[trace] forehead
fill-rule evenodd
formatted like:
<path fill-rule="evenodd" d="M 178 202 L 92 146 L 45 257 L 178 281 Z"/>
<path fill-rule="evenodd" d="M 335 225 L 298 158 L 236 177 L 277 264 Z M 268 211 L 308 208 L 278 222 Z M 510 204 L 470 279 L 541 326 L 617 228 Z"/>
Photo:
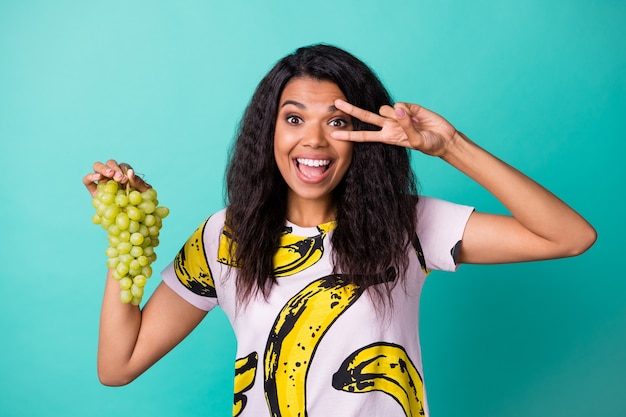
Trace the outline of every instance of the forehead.
<path fill-rule="evenodd" d="M 298 101 L 303 104 L 321 102 L 328 104 L 339 98 L 345 100 L 345 96 L 338 86 L 334 82 L 326 80 L 321 80 L 309 77 L 295 77 L 290 80 L 283 89 L 280 100 L 281 105 L 288 100 Z"/>

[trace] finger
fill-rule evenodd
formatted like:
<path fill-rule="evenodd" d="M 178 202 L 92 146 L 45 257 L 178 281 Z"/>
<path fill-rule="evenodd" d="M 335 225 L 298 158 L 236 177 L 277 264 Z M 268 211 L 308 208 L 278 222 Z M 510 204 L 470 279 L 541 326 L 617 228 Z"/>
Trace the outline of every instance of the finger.
<path fill-rule="evenodd" d="M 407 106 L 403 105 L 403 103 L 397 103 L 394 107 L 394 113 L 396 119 L 403 129 L 407 127 L 412 127 L 412 118 L 413 116 Z"/>
<path fill-rule="evenodd" d="M 350 141 L 355 142 L 383 142 L 384 140 L 381 131 L 334 131 L 330 133 L 330 134 L 333 139 Z"/>
<path fill-rule="evenodd" d="M 369 124 L 377 126 L 382 127 L 385 120 L 385 118 L 381 116 L 366 110 L 362 109 L 351 104 L 341 99 L 337 99 L 334 103 L 336 108 L 340 110 L 357 119 Z"/>
<path fill-rule="evenodd" d="M 106 167 L 108 168 L 107 172 L 107 176 L 122 184 L 127 182 L 128 178 L 126 177 L 125 172 L 120 165 L 123 165 L 117 163 L 117 161 L 111 159 L 106 162 Z"/>
<path fill-rule="evenodd" d="M 122 173 L 120 168 L 114 160 L 108 160 L 104 165 L 100 162 L 94 162 L 93 167 L 94 172 L 99 173 L 103 176 L 103 179 L 113 179 L 120 182 L 124 179 L 124 175 Z"/>
<path fill-rule="evenodd" d="M 126 175 L 128 176 L 129 182 L 131 186 L 132 187 L 142 192 L 147 190 L 148 189 L 152 188 L 151 186 L 140 177 L 136 175 L 134 169 L 132 168 L 128 168 Z"/>
<path fill-rule="evenodd" d="M 411 119 L 415 124 L 419 124 L 421 119 L 419 116 L 420 112 L 423 113 L 428 112 L 426 109 L 421 106 L 417 104 L 414 104 L 410 103 L 412 104 L 407 104 L 407 108 L 411 114 Z"/>
<path fill-rule="evenodd" d="M 101 180 L 102 180 L 102 175 L 98 173 L 90 173 L 83 177 L 82 181 L 85 186 L 90 194 L 93 196 L 95 196 L 97 189 L 97 182 Z"/>
<path fill-rule="evenodd" d="M 394 112 L 396 116 L 396 119 L 405 133 L 409 138 L 417 133 L 417 129 L 415 125 L 417 123 L 415 115 L 412 112 L 404 103 L 397 103 L 394 108 Z"/>
<path fill-rule="evenodd" d="M 395 119 L 396 117 L 393 107 L 388 105 L 383 105 L 379 110 L 379 114 L 384 117 L 390 119 Z"/>

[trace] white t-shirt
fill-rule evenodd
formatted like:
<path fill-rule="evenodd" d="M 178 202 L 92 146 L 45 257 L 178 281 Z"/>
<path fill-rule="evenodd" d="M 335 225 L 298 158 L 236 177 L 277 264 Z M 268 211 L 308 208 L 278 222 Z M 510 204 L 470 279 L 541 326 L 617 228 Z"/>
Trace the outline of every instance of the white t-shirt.
<path fill-rule="evenodd" d="M 194 232 L 174 260 L 162 273 L 163 280 L 177 293 L 194 306 L 207 311 L 219 305 L 231 321 L 237 341 L 234 390 L 235 396 L 233 415 L 238 416 L 300 416 L 317 417 L 338 416 L 375 416 L 394 417 L 429 415 L 423 376 L 419 331 L 419 301 L 425 278 L 430 270 L 454 271 L 457 267 L 454 256 L 473 208 L 427 197 L 420 197 L 417 207 L 417 241 L 408 254 L 410 262 L 404 281 L 393 287 L 391 303 L 381 313 L 375 308 L 367 291 L 332 274 L 331 249 L 332 222 L 314 227 L 301 227 L 287 222 L 274 262 L 277 281 L 266 301 L 260 296 L 250 301 L 245 308 L 237 307 L 235 282 L 237 269 L 229 267 L 228 232 L 223 230 L 225 210 L 215 213 Z"/>

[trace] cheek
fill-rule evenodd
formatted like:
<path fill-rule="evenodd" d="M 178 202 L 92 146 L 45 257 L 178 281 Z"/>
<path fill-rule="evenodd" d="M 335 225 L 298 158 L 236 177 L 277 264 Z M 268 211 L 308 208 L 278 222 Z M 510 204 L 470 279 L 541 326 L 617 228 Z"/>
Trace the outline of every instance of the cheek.
<path fill-rule="evenodd" d="M 352 159 L 354 146 L 353 143 L 349 142 L 342 142 L 340 146 L 337 150 L 339 155 L 342 159 L 344 164 L 349 165 L 350 165 Z"/>
<path fill-rule="evenodd" d="M 273 153 L 276 165 L 283 176 L 289 169 L 290 162 L 289 151 L 289 147 L 287 142 L 282 138 L 278 136 L 275 136 L 273 146 Z"/>

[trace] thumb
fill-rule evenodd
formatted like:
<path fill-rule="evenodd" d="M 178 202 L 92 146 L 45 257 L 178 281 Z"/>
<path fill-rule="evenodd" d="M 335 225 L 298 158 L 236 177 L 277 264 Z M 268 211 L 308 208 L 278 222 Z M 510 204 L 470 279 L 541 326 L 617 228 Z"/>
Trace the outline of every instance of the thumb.
<path fill-rule="evenodd" d="M 129 164 L 125 163 L 120 163 L 120 167 L 127 177 L 131 186 L 141 192 L 145 191 L 150 188 L 152 188 L 148 183 L 144 181 L 141 177 L 137 176 L 133 168 Z"/>
<path fill-rule="evenodd" d="M 407 105 L 403 103 L 397 103 L 394 107 L 394 112 L 397 120 L 407 135 L 409 135 L 416 127 L 412 124 L 417 122 L 416 118 Z"/>

